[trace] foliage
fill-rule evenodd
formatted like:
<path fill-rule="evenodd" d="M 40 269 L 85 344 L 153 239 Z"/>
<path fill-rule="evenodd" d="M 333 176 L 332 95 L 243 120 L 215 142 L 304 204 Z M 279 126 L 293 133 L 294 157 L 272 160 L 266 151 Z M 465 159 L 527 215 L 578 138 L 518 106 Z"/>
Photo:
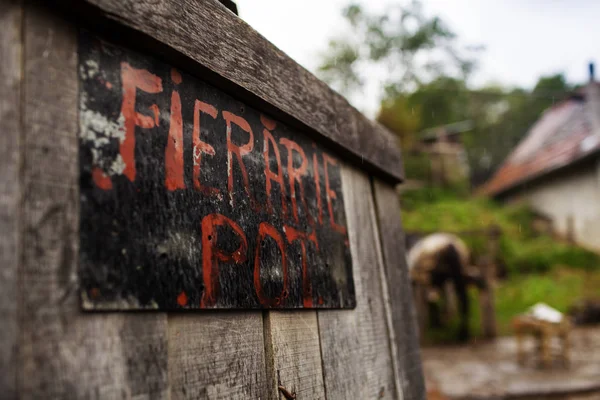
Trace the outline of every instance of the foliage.
<path fill-rule="evenodd" d="M 544 302 L 562 312 L 567 312 L 569 308 L 584 298 L 597 297 L 600 293 L 600 269 L 587 271 L 560 266 L 547 273 L 523 276 L 515 276 L 500 283 L 495 293 L 496 297 L 496 314 L 499 332 L 502 335 L 512 334 L 510 323 L 512 318 L 538 302 Z"/>
<path fill-rule="evenodd" d="M 550 76 L 540 77 L 533 90 L 515 89 L 507 91 L 502 91 L 500 96 L 475 91 L 471 92 L 473 99 L 471 103 L 470 118 L 474 121 L 475 129 L 465 134 L 464 138 L 472 173 L 472 180 L 475 185 L 483 183 L 499 166 L 512 150 L 523 138 L 531 127 L 540 117 L 545 110 L 564 98 L 573 88 L 566 81 L 562 73 Z M 494 109 L 501 111 L 490 118 L 489 111 Z"/>
<path fill-rule="evenodd" d="M 570 89 L 562 74 L 546 77 L 541 77 L 533 90 L 515 89 L 507 90 L 497 86 L 491 86 L 478 90 L 470 90 L 464 81 L 449 77 L 439 77 L 428 83 L 419 85 L 415 91 L 384 100 L 377 120 L 401 138 L 403 149 L 410 150 L 417 141 L 416 134 L 424 129 L 469 119 L 473 124 L 473 129 L 462 134 L 474 185 L 480 184 L 487 180 L 525 135 L 529 129 L 547 108 L 563 98 Z M 420 174 L 408 164 L 406 171 L 408 177 L 414 179 Z"/>
<path fill-rule="evenodd" d="M 454 34 L 439 17 L 429 17 L 424 14 L 421 3 L 415 0 L 407 5 L 396 4 L 388 7 L 382 14 L 370 14 L 357 4 L 350 4 L 342 11 L 350 32 L 330 41 L 328 51 L 321 56 L 322 60 L 317 74 L 345 95 L 363 86 L 365 77 L 361 75 L 367 65 L 377 65 L 386 71 L 386 78 L 383 82 L 388 98 L 411 89 L 414 85 L 429 80 L 433 77 L 452 73 L 464 79 L 474 68 L 474 60 L 462 56 L 457 49 Z"/>
<path fill-rule="evenodd" d="M 397 96 L 397 97 L 389 99 L 383 101 L 377 117 L 377 121 L 394 133 L 398 138 L 403 149 L 410 149 L 414 147 L 416 138 L 415 133 L 421 128 L 421 106 L 410 106 L 407 98 L 403 96 Z M 406 170 L 415 171 L 417 175 L 420 169 L 414 169 L 407 165 L 405 165 Z M 414 179 L 419 179 L 415 175 Z"/>
<path fill-rule="evenodd" d="M 511 322 L 515 316 L 524 312 L 529 308 L 539 302 L 543 302 L 564 313 L 580 301 L 587 298 L 598 298 L 600 294 L 600 269 L 588 271 L 560 266 L 551 271 L 541 274 L 535 274 L 514 276 L 504 281 L 500 281 L 495 289 L 496 321 L 499 335 L 504 336 L 513 334 Z M 450 344 L 455 342 L 458 318 L 454 318 L 446 327 L 438 329 L 429 329 L 426 333 L 425 341 L 429 344 Z M 478 292 L 475 288 L 471 288 L 469 293 L 470 301 L 470 328 L 474 338 L 481 335 L 481 313 L 478 300 Z"/>
<path fill-rule="evenodd" d="M 366 84 L 367 79 L 380 79 L 383 86 L 380 109 L 377 120 L 397 135 L 404 151 L 410 151 L 417 141 L 417 134 L 425 129 L 465 120 L 472 120 L 474 128 L 463 134 L 473 185 L 479 185 L 488 179 L 546 109 L 562 99 L 573 87 L 567 83 L 562 74 L 541 77 L 533 89 L 505 88 L 500 85 L 489 85 L 476 89 L 469 87 L 468 79 L 477 64 L 473 52 L 459 48 L 456 35 L 440 17 L 426 15 L 420 2 L 414 0 L 407 5 L 392 5 L 379 14 L 370 13 L 357 4 L 349 4 L 343 11 L 348 31 L 331 40 L 326 52 L 322 54 L 318 75 L 347 96 Z M 417 177 L 421 171 L 408 165 L 406 170 L 408 178 Z"/>
<path fill-rule="evenodd" d="M 469 118 L 469 112 L 468 108 L 469 98 L 467 88 L 464 80 L 441 75 L 428 83 L 419 84 L 415 91 L 397 94 L 393 97 L 385 98 L 382 103 L 376 120 L 400 137 L 403 149 L 411 150 L 416 142 L 416 133 L 423 130 L 452 122 L 462 121 Z"/>
<path fill-rule="evenodd" d="M 473 52 L 459 48 L 456 34 L 439 17 L 425 15 L 420 1 L 413 1 L 406 5 L 392 5 L 379 14 L 370 13 L 354 2 L 343 9 L 343 15 L 347 24 L 347 31 L 330 41 L 327 51 L 322 54 L 318 75 L 344 94 L 349 95 L 364 85 L 368 79 L 380 79 L 383 87 L 380 110 L 377 116 L 378 121 L 397 135 L 404 151 L 410 151 L 417 141 L 417 134 L 425 129 L 465 120 L 472 120 L 474 128 L 463 134 L 473 185 L 479 185 L 488 179 L 546 109 L 562 99 L 572 88 L 561 74 L 540 77 L 534 89 L 505 88 L 500 85 L 489 85 L 476 89 L 469 87 L 468 79 L 477 64 Z M 408 166 L 406 171 L 409 178 L 420 173 Z"/>
<path fill-rule="evenodd" d="M 502 241 L 502 253 L 507 255 L 509 262 L 508 267 L 511 272 L 529 273 L 534 272 L 545 272 L 550 270 L 557 265 L 567 265 L 573 267 L 590 270 L 598 269 L 600 265 L 598 256 L 594 253 L 585 250 L 569 244 L 558 242 L 547 236 L 540 236 L 540 237 L 528 239 L 526 243 L 519 243 L 518 241 L 507 239 Z"/>
<path fill-rule="evenodd" d="M 455 232 L 482 229 L 497 224 L 502 230 L 498 262 L 514 275 L 526 273 L 551 271 L 556 265 L 560 265 L 589 270 L 600 270 L 600 256 L 592 252 L 570 244 L 564 243 L 546 235 L 537 234 L 532 228 L 534 214 L 525 205 L 517 205 L 501 207 L 487 198 L 470 198 L 458 195 L 452 190 L 429 187 L 423 189 L 408 191 L 401 196 L 401 203 L 403 211 L 403 225 L 407 231 L 426 232 L 442 231 Z M 487 239 L 483 235 L 470 235 L 463 238 L 471 248 L 475 258 L 486 253 Z"/>
<path fill-rule="evenodd" d="M 425 182 L 429 182 L 431 178 L 432 171 L 430 159 L 427 155 L 423 153 L 419 153 L 405 152 L 403 155 L 404 166 L 406 174 L 410 171 L 409 177 L 412 179 L 421 181 Z"/>
<path fill-rule="evenodd" d="M 421 130 L 467 119 L 470 117 L 469 106 L 469 93 L 464 80 L 445 76 L 441 76 L 425 84 L 420 85 L 416 90 L 408 95 L 408 107 L 415 108 L 421 109 L 419 130 Z"/>
<path fill-rule="evenodd" d="M 563 312 L 585 297 L 600 297 L 600 256 L 577 246 L 562 242 L 547 235 L 538 234 L 532 227 L 535 214 L 525 205 L 501 206 L 486 198 L 475 198 L 447 189 L 429 187 L 421 189 L 406 191 L 400 195 L 403 214 L 403 225 L 407 232 L 457 232 L 481 229 L 497 224 L 502 230 L 498 264 L 507 268 L 508 278 L 499 282 L 495 292 L 496 314 L 499 334 L 511 334 L 510 322 L 512 318 L 538 302 L 544 302 Z M 425 343 L 451 343 L 455 341 L 457 319 L 442 329 L 436 330 L 430 329 L 426 332 Z M 486 235 L 462 235 L 475 258 L 486 253 L 488 242 Z M 475 336 L 480 332 L 481 322 L 477 290 L 473 288 L 470 293 L 471 330 Z"/>

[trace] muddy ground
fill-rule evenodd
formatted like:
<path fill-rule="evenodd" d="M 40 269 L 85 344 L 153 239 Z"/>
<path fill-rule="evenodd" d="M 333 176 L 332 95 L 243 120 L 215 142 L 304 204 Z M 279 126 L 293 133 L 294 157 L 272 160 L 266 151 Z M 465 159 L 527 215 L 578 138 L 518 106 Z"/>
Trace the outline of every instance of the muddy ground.
<path fill-rule="evenodd" d="M 539 369 L 539 360 L 535 355 L 533 338 L 526 341 L 528 358 L 524 366 L 517 364 L 516 343 L 514 337 L 503 337 L 494 341 L 478 342 L 463 346 L 429 347 L 423 349 L 422 353 L 429 400 L 477 399 L 486 400 L 522 399 L 551 400 L 600 400 L 600 327 L 592 328 L 576 328 L 571 335 L 571 363 L 568 367 L 556 356 L 552 369 Z M 558 340 L 552 344 L 556 354 L 560 354 Z"/>

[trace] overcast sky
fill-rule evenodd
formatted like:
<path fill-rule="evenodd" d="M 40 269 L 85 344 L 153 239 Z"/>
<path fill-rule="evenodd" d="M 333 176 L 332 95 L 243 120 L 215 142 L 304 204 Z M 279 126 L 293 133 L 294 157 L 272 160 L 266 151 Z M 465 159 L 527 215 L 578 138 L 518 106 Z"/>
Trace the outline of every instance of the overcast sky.
<path fill-rule="evenodd" d="M 439 15 L 458 35 L 460 45 L 484 45 L 485 49 L 479 56 L 479 69 L 473 77 L 473 85 L 479 85 L 491 82 L 520 86 L 531 87 L 540 75 L 564 72 L 571 83 L 581 83 L 587 80 L 587 63 L 594 60 L 599 64 L 596 69 L 600 69 L 600 0 L 423 0 L 426 15 Z M 344 30 L 344 22 L 341 16 L 341 10 L 350 0 L 236 0 L 240 17 L 291 57 L 313 72 L 318 64 L 317 54 L 325 49 L 329 38 Z M 372 84 L 365 95 L 352 99 L 358 108 L 373 116 L 378 107 L 379 89 Z M 361 2 L 365 8 L 374 11 L 383 9 L 390 0 L 369 0 Z"/>

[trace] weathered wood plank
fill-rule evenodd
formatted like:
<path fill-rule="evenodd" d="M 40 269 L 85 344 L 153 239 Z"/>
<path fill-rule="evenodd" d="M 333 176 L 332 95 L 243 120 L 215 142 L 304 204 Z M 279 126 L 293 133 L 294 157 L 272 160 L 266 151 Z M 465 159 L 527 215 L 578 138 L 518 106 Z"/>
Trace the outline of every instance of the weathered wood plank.
<path fill-rule="evenodd" d="M 0 317 L 2 327 L 0 331 L 0 392 L 5 399 L 16 399 L 16 357 L 18 334 L 18 304 L 16 300 L 18 287 L 18 218 L 20 214 L 19 200 L 20 196 L 19 165 L 20 109 L 21 60 L 22 44 L 21 38 L 22 12 L 20 1 L 0 1 L 0 25 L 3 29 L 0 33 L 0 202 Z"/>
<path fill-rule="evenodd" d="M 318 312 L 318 316 L 326 393 L 329 399 L 353 398 L 360 399 L 398 398 L 393 365 L 381 276 L 381 262 L 375 228 L 373 198 L 368 177 L 358 170 L 345 166 L 342 171 L 343 196 L 348 224 L 348 233 L 353 262 L 353 270 L 357 302 L 356 310 L 349 311 Z"/>
<path fill-rule="evenodd" d="M 172 400 L 187 399 L 267 399 L 267 385 L 265 375 L 265 364 L 262 316 L 260 312 L 246 312 L 224 313 L 204 314 L 169 314 L 169 380 Z"/>
<path fill-rule="evenodd" d="M 417 400 L 426 398 L 422 369 L 418 337 L 416 329 L 417 323 L 406 262 L 404 234 L 401 223 L 399 198 L 393 186 L 388 185 L 378 180 L 374 180 L 374 191 L 377 214 L 377 219 L 384 260 L 384 268 L 389 294 L 393 329 L 395 334 L 396 352 L 404 399 Z"/>
<path fill-rule="evenodd" d="M 279 399 L 281 395 L 280 386 L 291 394 L 295 392 L 298 399 L 304 399 L 325 400 L 325 395 L 321 363 L 320 342 L 316 312 L 302 311 L 292 312 L 268 312 L 265 317 L 265 343 L 270 399 Z"/>
<path fill-rule="evenodd" d="M 273 45 L 240 19 L 215 0 L 196 1 L 192 0 L 151 1 L 147 0 L 54 0 L 68 11 L 86 19 L 90 25 L 102 29 L 102 21 L 111 20 L 142 33 L 145 38 L 135 37 L 136 45 L 148 47 L 170 59 L 177 59 L 186 65 L 178 65 L 205 79 L 228 83 L 230 88 L 240 99 L 253 102 L 258 107 L 291 125 L 295 124 L 327 142 L 346 151 L 352 161 L 361 161 L 365 168 L 388 179 L 399 181 L 404 177 L 400 152 L 393 135 L 384 128 L 362 115 L 343 98 Z M 346 131 L 339 129 L 335 121 L 340 118 L 357 120 L 357 135 L 348 135 Z"/>
<path fill-rule="evenodd" d="M 20 274 L 22 284 L 20 296 L 22 329 L 20 337 L 19 368 L 19 397 L 24 398 L 167 398 L 166 314 L 85 314 L 81 312 L 77 292 L 78 234 L 79 216 L 77 116 L 78 93 L 76 32 L 72 26 L 43 8 L 29 5 L 25 11 L 24 64 L 24 126 L 23 219 L 21 229 L 23 240 Z"/>

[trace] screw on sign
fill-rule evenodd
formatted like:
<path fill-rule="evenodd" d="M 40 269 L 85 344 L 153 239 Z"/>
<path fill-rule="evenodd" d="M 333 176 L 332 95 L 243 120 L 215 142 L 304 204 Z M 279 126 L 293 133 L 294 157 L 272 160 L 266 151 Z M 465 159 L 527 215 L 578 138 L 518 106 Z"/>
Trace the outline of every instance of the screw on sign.
<path fill-rule="evenodd" d="M 152 308 L 166 309 L 192 308 L 351 308 L 355 306 L 354 285 L 341 188 L 340 165 L 332 155 L 300 133 L 272 119 L 219 90 L 162 62 L 106 43 L 82 32 L 80 39 L 80 58 L 81 280 L 83 306 L 87 309 Z"/>

